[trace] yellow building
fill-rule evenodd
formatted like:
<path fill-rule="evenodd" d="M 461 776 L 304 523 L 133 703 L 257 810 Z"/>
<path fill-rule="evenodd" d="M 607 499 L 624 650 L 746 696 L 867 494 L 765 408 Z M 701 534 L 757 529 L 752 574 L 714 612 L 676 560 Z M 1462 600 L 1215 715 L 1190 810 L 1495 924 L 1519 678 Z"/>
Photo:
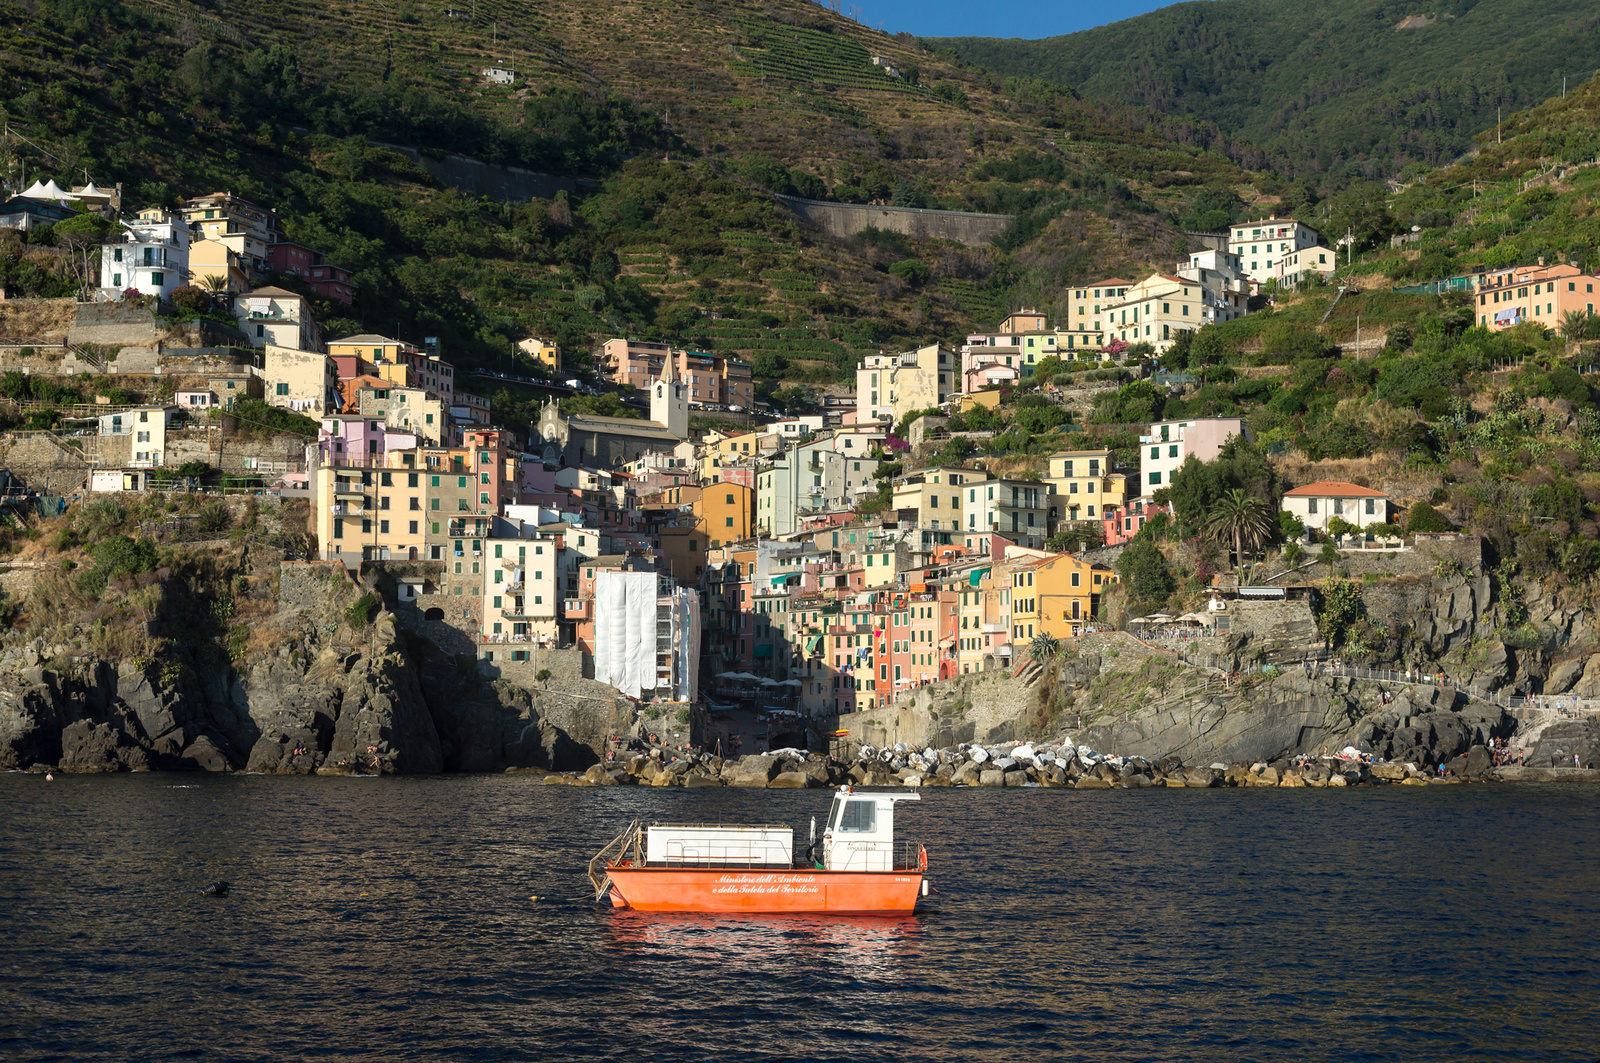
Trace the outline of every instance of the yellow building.
<path fill-rule="evenodd" d="M 337 370 L 332 358 L 321 353 L 267 344 L 263 349 L 263 374 L 267 383 L 265 400 L 272 405 L 315 416 L 340 410 Z"/>
<path fill-rule="evenodd" d="M 221 243 L 232 249 L 247 269 L 258 271 L 266 270 L 267 249 L 279 239 L 276 212 L 223 192 L 219 192 L 187 199 L 182 208 L 183 217 L 193 231 L 205 240 Z"/>
<path fill-rule="evenodd" d="M 1064 357 L 1069 357 L 1072 351 L 1084 349 L 1097 350 L 1104 346 L 1109 334 L 1109 307 L 1122 301 L 1133 282 L 1120 278 L 1111 278 L 1069 290 L 1069 302 L 1067 327 L 1057 331 L 1058 347 Z"/>
<path fill-rule="evenodd" d="M 963 527 L 962 485 L 984 482 L 990 478 L 984 471 L 956 467 L 931 467 L 914 471 L 894 483 L 892 509 L 903 514 L 914 513 L 918 526 L 935 530 L 959 530 Z"/>
<path fill-rule="evenodd" d="M 1112 472 L 1112 453 L 1109 449 L 1057 452 L 1048 458 L 1046 481 L 1054 486 L 1052 519 L 1069 521 L 1088 520 L 1099 521 L 1107 506 L 1120 506 L 1126 500 L 1127 479 L 1125 475 Z"/>
<path fill-rule="evenodd" d="M 222 290 L 232 294 L 249 290 L 250 282 L 237 251 L 220 241 L 201 239 L 191 243 L 189 250 L 187 283 L 208 291 Z M 212 288 L 213 277 L 221 281 L 221 289 Z"/>
<path fill-rule="evenodd" d="M 316 469 L 313 478 L 315 529 L 322 559 L 356 564 L 369 559 L 421 560 L 425 536 L 422 473 L 401 468 L 359 468 L 324 466 Z"/>
<path fill-rule="evenodd" d="M 360 334 L 329 341 L 327 345 L 329 357 L 355 357 L 374 363 L 386 362 L 398 363 L 401 351 L 407 347 L 401 341 L 374 334 Z M 410 381 L 402 379 L 393 381 L 406 386 Z"/>
<path fill-rule="evenodd" d="M 1151 343 L 1160 354 L 1173 344 L 1177 332 L 1199 329 L 1205 322 L 1205 292 L 1198 282 L 1173 275 L 1153 274 L 1126 291 L 1126 296 L 1108 307 L 1108 330 L 1117 338 L 1130 344 Z"/>
<path fill-rule="evenodd" d="M 1010 573 L 1012 604 L 1010 622 L 1012 643 L 1027 644 L 1039 634 L 1047 633 L 1059 639 L 1077 637 L 1093 621 L 1102 591 L 1116 577 L 1110 569 L 1067 554 L 1057 554 L 1026 561 Z"/>
<path fill-rule="evenodd" d="M 965 413 L 978 406 L 983 406 L 991 410 L 995 410 L 999 407 L 1002 395 L 1002 390 L 994 390 L 965 393 L 960 396 L 960 404 L 958 412 Z"/>
<path fill-rule="evenodd" d="M 518 344 L 519 349 L 535 361 L 544 366 L 552 372 L 559 372 L 561 367 L 560 349 L 553 343 L 537 337 L 521 340 Z"/>

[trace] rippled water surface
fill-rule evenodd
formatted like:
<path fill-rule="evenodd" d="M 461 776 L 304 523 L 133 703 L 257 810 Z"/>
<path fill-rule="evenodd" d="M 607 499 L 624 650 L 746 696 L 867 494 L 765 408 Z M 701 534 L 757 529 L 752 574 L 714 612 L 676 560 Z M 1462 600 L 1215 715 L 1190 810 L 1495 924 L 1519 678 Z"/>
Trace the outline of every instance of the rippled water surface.
<path fill-rule="evenodd" d="M 1600 895 L 1595 850 L 1600 790 L 1550 786 L 1351 790 L 931 791 L 896 818 L 928 847 L 937 895 L 927 911 L 899 919 L 647 917 L 592 906 L 583 870 L 589 856 L 633 817 L 805 823 L 826 808 L 826 792 L 544 787 L 530 776 L 352 779 L 148 775 L 58 778 L 0 775 L 0 1058 L 25 1060 L 358 1059 L 1299 1060 L 1595 1059 L 1600 1050 Z M 198 895 L 216 877 L 235 884 L 226 899 Z"/>

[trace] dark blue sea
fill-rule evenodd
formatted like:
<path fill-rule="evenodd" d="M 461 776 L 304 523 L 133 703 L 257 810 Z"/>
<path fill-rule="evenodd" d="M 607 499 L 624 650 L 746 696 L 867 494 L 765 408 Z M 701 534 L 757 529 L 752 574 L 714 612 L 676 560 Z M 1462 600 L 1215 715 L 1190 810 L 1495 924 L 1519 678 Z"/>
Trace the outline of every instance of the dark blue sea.
<path fill-rule="evenodd" d="M 901 918 L 646 917 L 593 906 L 583 871 L 590 855 L 632 819 L 793 822 L 799 831 L 828 804 L 826 792 L 546 787 L 530 776 L 357 779 L 142 774 L 86 777 L 0 776 L 0 1060 L 1118 1060 L 1593 1060 L 1600 1056 L 1600 789 L 1547 785 L 1326 790 L 930 791 L 896 820 L 928 847 L 936 896 L 927 911 Z M 234 884 L 225 899 L 198 894 L 216 878 Z"/>

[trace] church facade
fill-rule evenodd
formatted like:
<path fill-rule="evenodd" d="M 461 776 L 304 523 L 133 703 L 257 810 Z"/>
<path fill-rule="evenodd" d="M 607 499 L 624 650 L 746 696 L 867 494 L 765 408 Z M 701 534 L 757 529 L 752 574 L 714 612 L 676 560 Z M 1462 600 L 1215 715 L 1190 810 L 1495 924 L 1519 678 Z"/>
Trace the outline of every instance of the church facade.
<path fill-rule="evenodd" d="M 689 436 L 688 386 L 678 379 L 673 359 L 666 359 L 661 376 L 650 385 L 650 421 L 582 414 L 565 415 L 553 399 L 542 407 L 538 420 L 531 426 L 532 448 L 546 464 L 558 464 L 570 467 L 617 468 L 651 452 L 668 452 Z"/>

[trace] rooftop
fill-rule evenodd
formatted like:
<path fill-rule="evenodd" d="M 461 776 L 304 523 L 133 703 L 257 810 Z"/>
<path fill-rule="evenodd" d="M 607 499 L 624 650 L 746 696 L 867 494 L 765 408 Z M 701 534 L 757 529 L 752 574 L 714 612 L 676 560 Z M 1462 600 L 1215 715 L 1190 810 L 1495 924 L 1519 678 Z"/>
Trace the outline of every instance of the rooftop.
<path fill-rule="evenodd" d="M 1286 491 L 1285 497 L 1364 497 L 1387 498 L 1387 493 L 1347 482 L 1333 481 L 1319 481 Z"/>

